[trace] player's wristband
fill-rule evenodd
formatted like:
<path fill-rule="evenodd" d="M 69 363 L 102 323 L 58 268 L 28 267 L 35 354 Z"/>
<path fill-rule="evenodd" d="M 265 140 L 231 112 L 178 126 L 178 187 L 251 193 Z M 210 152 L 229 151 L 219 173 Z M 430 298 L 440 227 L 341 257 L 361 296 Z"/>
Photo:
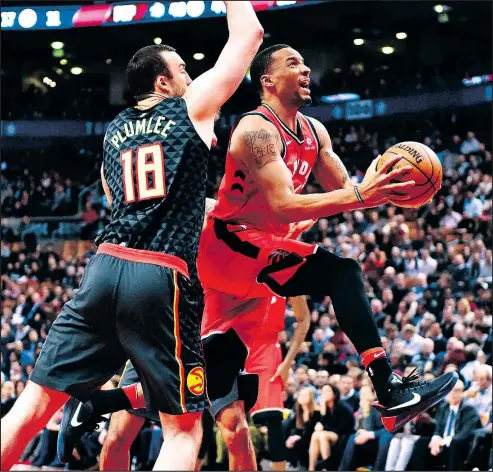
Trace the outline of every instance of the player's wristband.
<path fill-rule="evenodd" d="M 361 195 L 357 186 L 354 186 L 354 191 L 358 200 L 359 203 L 362 204 L 364 203 L 364 201 L 361 196 Z"/>

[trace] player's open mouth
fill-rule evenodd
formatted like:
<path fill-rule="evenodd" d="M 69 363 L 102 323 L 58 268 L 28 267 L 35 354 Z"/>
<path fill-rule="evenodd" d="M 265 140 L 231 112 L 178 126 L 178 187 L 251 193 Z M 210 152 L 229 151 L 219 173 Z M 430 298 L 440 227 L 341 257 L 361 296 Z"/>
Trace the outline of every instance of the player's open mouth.
<path fill-rule="evenodd" d="M 309 89 L 310 83 L 310 79 L 308 78 L 306 78 L 300 81 L 300 85 L 301 89 L 308 93 L 310 93 L 310 87 Z"/>

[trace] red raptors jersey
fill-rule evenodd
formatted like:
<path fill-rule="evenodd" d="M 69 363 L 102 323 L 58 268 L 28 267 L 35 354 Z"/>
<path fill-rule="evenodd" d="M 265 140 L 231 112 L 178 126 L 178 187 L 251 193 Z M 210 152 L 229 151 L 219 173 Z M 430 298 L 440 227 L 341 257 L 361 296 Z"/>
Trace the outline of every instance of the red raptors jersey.
<path fill-rule="evenodd" d="M 230 222 L 240 223 L 252 228 L 267 232 L 276 236 L 284 237 L 289 233 L 290 225 L 280 222 L 270 210 L 264 197 L 257 187 L 244 164 L 232 159 L 229 150 L 226 159 L 226 170 L 218 194 L 218 201 L 210 216 Z M 317 135 L 312 123 L 301 113 L 297 112 L 297 133 L 295 134 L 284 124 L 269 105 L 263 104 L 253 111 L 245 115 L 259 115 L 274 124 L 279 132 L 283 146 L 283 161 L 292 174 L 293 186 L 296 193 L 300 193 L 306 184 L 319 153 L 319 143 Z"/>
<path fill-rule="evenodd" d="M 258 337 L 263 341 L 277 341 L 277 336 L 279 332 L 284 330 L 284 322 L 286 307 L 286 299 L 278 296 L 273 296 L 266 318 L 265 318 Z"/>

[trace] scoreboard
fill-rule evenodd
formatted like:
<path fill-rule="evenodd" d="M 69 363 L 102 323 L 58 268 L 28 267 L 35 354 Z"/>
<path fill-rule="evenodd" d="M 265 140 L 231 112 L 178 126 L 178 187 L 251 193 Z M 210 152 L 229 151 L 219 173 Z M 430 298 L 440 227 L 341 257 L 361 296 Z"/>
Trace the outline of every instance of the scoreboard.
<path fill-rule="evenodd" d="M 188 0 L 190 1 L 158 1 L 126 2 L 109 4 L 45 6 L 39 7 L 3 7 L 1 13 L 1 30 L 43 30 L 101 26 L 115 26 L 125 24 L 134 24 L 217 17 L 226 15 L 225 1 Z M 255 11 L 274 10 L 323 3 L 327 0 L 251 0 Z"/>

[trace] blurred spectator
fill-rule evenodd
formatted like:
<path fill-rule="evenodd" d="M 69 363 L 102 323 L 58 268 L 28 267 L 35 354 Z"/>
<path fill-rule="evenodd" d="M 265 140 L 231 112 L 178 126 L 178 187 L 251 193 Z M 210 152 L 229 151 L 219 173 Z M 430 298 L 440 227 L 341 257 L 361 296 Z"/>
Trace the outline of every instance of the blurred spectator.
<path fill-rule="evenodd" d="M 467 138 L 465 139 L 460 147 L 460 152 L 463 154 L 470 154 L 479 151 L 480 145 L 479 141 L 476 139 L 475 134 L 471 131 L 470 130 L 467 134 Z"/>
<path fill-rule="evenodd" d="M 360 401 L 359 395 L 354 388 L 354 382 L 352 377 L 348 375 L 343 375 L 340 379 L 338 384 L 340 393 L 340 400 L 346 405 L 347 405 L 352 412 L 356 412 L 358 410 Z"/>
<path fill-rule="evenodd" d="M 402 338 L 404 341 L 404 354 L 411 356 L 415 356 L 421 351 L 424 338 L 416 333 L 416 328 L 411 324 L 406 324 L 402 329 Z"/>
<path fill-rule="evenodd" d="M 354 430 L 354 417 L 351 410 L 340 398 L 340 394 L 338 389 L 331 385 L 323 385 L 319 402 L 320 408 L 320 420 L 315 424 L 314 431 L 311 437 L 309 449 L 309 466 L 308 470 L 314 470 L 320 456 L 328 469 L 327 462 L 339 444 L 343 443 Z"/>
<path fill-rule="evenodd" d="M 432 438 L 423 437 L 418 440 L 412 460 L 414 470 L 436 470 L 441 464 L 449 470 L 461 470 L 467 456 L 469 442 L 473 431 L 481 426 L 480 418 L 475 409 L 463 403 L 464 385 L 460 379 L 446 399 L 446 403 L 439 407 L 436 417 L 436 424 L 434 434 Z"/>
<path fill-rule="evenodd" d="M 289 419 L 285 420 L 284 428 L 286 432 L 287 461 L 295 467 L 300 463 L 306 467 L 308 464 L 308 451 L 312 435 L 315 429 L 315 425 L 320 423 L 320 411 L 318 410 L 315 402 L 314 393 L 312 389 L 305 387 L 299 390 L 297 396 L 294 412 Z"/>
<path fill-rule="evenodd" d="M 357 470 L 360 466 L 371 467 L 375 470 L 383 470 L 392 434 L 387 432 L 383 427 L 379 413 L 370 404 L 377 399 L 371 386 L 363 386 L 360 391 L 360 404 L 356 418 L 356 433 L 352 434 L 349 438 L 345 448 L 342 460 L 339 467 L 340 471 Z"/>
<path fill-rule="evenodd" d="M 487 424 L 491 414 L 492 408 L 492 373 L 491 366 L 485 365 L 480 365 L 475 368 L 474 375 L 474 381 L 465 395 L 466 400 L 466 404 L 474 407 L 479 415 L 483 425 Z"/>

